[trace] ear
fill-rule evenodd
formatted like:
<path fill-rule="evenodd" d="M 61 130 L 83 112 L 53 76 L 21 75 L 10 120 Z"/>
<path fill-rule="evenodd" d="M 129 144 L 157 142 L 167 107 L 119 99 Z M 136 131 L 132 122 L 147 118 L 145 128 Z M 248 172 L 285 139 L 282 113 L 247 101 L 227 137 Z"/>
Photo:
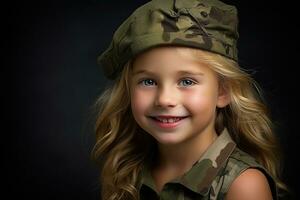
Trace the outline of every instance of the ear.
<path fill-rule="evenodd" d="M 226 84 L 222 83 L 224 84 L 219 84 L 218 97 L 217 102 L 217 106 L 218 108 L 222 108 L 226 106 L 230 103 L 231 99 L 230 96 L 230 92 L 228 88 L 227 89 Z"/>

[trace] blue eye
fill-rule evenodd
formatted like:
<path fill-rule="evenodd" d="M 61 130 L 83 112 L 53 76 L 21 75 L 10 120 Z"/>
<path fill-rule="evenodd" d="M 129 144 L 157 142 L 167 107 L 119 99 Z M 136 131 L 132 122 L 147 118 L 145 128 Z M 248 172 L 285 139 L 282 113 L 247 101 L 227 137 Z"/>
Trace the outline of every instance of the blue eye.
<path fill-rule="evenodd" d="M 145 86 L 151 86 L 155 85 L 155 82 L 151 79 L 145 79 L 139 82 Z"/>
<path fill-rule="evenodd" d="M 195 84 L 195 81 L 193 81 L 189 79 L 184 79 L 182 80 L 181 81 L 181 85 L 184 86 L 190 86 Z"/>

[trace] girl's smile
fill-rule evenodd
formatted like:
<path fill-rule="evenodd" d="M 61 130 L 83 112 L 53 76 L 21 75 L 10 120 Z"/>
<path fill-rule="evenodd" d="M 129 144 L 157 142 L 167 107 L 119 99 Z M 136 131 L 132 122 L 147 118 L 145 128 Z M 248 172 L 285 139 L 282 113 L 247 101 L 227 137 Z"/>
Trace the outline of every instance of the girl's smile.
<path fill-rule="evenodd" d="M 164 129 L 168 129 L 175 128 L 179 126 L 185 121 L 188 116 L 178 116 L 164 115 L 166 116 L 160 115 L 162 116 L 153 116 L 149 117 L 150 120 L 154 122 L 155 126 L 157 126 Z"/>

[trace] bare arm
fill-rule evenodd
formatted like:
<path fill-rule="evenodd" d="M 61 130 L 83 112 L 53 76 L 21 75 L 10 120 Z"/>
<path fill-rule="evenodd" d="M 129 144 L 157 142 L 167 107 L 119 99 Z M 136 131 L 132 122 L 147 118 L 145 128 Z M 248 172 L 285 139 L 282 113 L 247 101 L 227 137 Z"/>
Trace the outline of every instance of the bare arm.
<path fill-rule="evenodd" d="M 226 196 L 226 200 L 272 200 L 272 194 L 267 179 L 264 174 L 260 171 L 256 169 L 248 169 L 241 174 L 241 175 L 236 178 L 230 187 L 228 192 Z"/>

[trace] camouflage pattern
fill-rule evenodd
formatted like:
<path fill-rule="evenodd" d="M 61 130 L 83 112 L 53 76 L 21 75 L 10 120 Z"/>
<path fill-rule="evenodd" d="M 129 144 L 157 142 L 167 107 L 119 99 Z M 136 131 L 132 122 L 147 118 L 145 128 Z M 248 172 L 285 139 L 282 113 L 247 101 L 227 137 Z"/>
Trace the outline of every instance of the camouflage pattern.
<path fill-rule="evenodd" d="M 139 190 L 141 200 L 153 200 L 157 199 L 166 200 L 223 200 L 233 180 L 248 168 L 255 168 L 263 172 L 268 179 L 272 192 L 274 200 L 277 200 L 277 193 L 275 183 L 273 179 L 265 169 L 255 161 L 253 157 L 242 151 L 236 147 L 236 143 L 231 138 L 226 128 L 224 130 L 221 134 L 202 156 L 193 166 L 190 170 L 183 175 L 165 184 L 160 194 L 157 193 L 154 181 L 152 177 L 148 166 L 144 166 L 140 174 L 141 182 Z"/>
<path fill-rule="evenodd" d="M 238 60 L 237 51 L 238 27 L 238 22 L 237 11 L 235 7 L 216 0 L 152 0 L 134 11 L 120 26 L 115 32 L 112 40 L 109 46 L 97 59 L 98 63 L 103 67 L 105 76 L 113 80 L 117 77 L 125 63 L 130 59 L 135 57 L 138 54 L 152 47 L 163 45 L 175 45 L 191 47 L 209 51 L 220 54 L 236 61 Z"/>

